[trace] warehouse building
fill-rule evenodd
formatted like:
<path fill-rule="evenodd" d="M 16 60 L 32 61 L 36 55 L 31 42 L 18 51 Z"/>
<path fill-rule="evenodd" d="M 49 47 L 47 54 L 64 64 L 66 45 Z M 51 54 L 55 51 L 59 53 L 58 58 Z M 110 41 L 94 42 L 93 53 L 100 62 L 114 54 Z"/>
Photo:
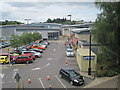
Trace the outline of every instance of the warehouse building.
<path fill-rule="evenodd" d="M 11 35 L 15 34 L 16 35 L 22 35 L 24 33 L 32 33 L 37 32 L 41 33 L 43 39 L 54 40 L 55 39 L 59 39 L 59 37 L 61 34 L 61 24 L 49 23 L 31 23 L 33 24 L 29 24 L 17 25 L 4 25 L 0 26 L 0 33 L 1 31 L 0 37 L 4 40 L 9 40 L 11 36 Z"/>

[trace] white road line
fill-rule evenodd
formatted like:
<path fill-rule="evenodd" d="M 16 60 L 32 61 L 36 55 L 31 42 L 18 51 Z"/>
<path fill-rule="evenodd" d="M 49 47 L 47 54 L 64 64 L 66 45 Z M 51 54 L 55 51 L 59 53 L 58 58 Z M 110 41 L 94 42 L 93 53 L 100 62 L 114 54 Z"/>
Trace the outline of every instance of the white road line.
<path fill-rule="evenodd" d="M 4 76 L 4 74 L 0 73 L 0 78 L 3 78 Z"/>
<path fill-rule="evenodd" d="M 56 77 L 63 87 L 67 90 L 66 86 L 62 83 L 62 82 L 57 76 L 56 74 L 55 78 Z"/>
<path fill-rule="evenodd" d="M 41 84 L 44 89 L 45 90 L 45 88 L 41 79 L 42 78 L 38 78 Z"/>
<path fill-rule="evenodd" d="M 38 70 L 42 68 L 34 68 L 33 70 L 32 68 L 32 72 L 34 70 Z"/>

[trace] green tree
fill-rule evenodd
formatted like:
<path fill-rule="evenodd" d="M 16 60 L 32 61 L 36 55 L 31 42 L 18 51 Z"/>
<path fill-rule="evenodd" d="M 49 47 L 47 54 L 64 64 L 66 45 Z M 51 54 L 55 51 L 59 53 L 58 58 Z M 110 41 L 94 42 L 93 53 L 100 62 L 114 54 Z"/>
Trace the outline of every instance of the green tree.
<path fill-rule="evenodd" d="M 93 33 L 94 39 L 97 43 L 99 43 L 101 47 L 102 53 L 103 56 L 99 56 L 104 58 L 100 58 L 104 60 L 102 60 L 98 61 L 100 62 L 102 61 L 102 65 L 103 64 L 107 62 L 111 62 L 110 63 L 108 66 L 109 69 L 113 69 L 119 68 L 119 69 L 116 70 L 118 71 L 120 69 L 120 50 L 119 45 L 120 47 L 120 41 L 119 43 L 120 39 L 120 1 L 118 2 L 112 2 L 108 1 L 110 2 L 97 2 L 95 3 L 97 7 L 101 9 L 102 12 L 98 15 L 97 20 L 96 18 L 95 26 L 92 33 Z"/>
<path fill-rule="evenodd" d="M 21 45 L 20 38 L 18 35 L 12 35 L 10 39 L 11 47 L 14 47 L 15 48 L 20 46 Z"/>

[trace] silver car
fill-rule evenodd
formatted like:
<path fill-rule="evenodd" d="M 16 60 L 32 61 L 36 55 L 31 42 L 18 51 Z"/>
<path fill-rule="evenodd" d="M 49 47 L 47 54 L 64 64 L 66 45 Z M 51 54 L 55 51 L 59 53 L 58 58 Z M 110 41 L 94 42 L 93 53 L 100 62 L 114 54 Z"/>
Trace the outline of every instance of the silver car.
<path fill-rule="evenodd" d="M 73 57 L 74 55 L 73 50 L 71 49 L 67 49 L 66 52 L 67 57 Z"/>
<path fill-rule="evenodd" d="M 22 51 L 22 54 L 33 53 L 35 56 L 41 58 L 39 57 L 43 57 L 42 56 L 40 52 L 32 51 Z"/>

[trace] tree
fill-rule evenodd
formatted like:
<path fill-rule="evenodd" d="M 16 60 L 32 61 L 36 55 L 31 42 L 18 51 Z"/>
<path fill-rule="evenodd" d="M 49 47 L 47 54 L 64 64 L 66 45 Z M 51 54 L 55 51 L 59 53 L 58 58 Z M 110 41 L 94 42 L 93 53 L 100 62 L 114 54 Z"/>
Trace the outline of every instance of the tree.
<path fill-rule="evenodd" d="M 24 34 L 20 36 L 16 35 L 12 35 L 10 39 L 11 46 L 15 48 L 21 46 L 21 45 L 25 45 L 35 41 L 38 40 L 42 39 L 42 37 L 40 33 L 36 32 L 35 33 L 31 34 L 33 33 L 22 33 Z"/>
<path fill-rule="evenodd" d="M 117 71 L 120 69 L 120 42 L 119 43 L 120 39 L 120 1 L 118 2 L 97 2 L 95 3 L 97 7 L 101 9 L 102 11 L 98 16 L 96 20 L 94 28 L 92 34 L 93 32 L 94 40 L 98 43 L 99 43 L 101 47 L 102 53 L 104 56 L 105 57 L 101 58 L 105 60 L 101 63 L 109 62 L 111 63 L 107 66 L 110 68 L 116 69 L 116 67 L 119 68 Z"/>
<path fill-rule="evenodd" d="M 24 24 L 22 22 L 14 21 L 10 21 L 6 20 L 4 21 L 0 21 L 0 25 L 9 25 L 20 24 Z"/>
<path fill-rule="evenodd" d="M 15 48 L 20 46 L 21 45 L 20 38 L 18 35 L 12 35 L 10 39 L 11 47 L 14 47 Z"/>

